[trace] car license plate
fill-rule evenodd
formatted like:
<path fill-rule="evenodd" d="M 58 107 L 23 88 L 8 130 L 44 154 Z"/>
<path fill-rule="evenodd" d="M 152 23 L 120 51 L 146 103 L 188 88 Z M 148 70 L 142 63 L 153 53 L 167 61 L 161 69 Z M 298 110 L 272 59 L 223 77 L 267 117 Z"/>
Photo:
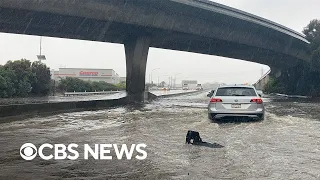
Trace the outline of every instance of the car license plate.
<path fill-rule="evenodd" d="M 241 108 L 241 104 L 231 104 L 231 108 Z"/>

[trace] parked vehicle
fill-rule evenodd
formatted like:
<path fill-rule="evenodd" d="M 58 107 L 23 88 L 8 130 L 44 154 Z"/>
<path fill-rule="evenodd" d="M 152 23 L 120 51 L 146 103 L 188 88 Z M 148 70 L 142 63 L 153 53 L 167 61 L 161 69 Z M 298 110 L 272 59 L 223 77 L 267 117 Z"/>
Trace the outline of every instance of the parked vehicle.
<path fill-rule="evenodd" d="M 183 84 L 182 89 L 185 90 L 197 90 L 198 88 L 198 84 Z"/>
<path fill-rule="evenodd" d="M 202 85 L 201 84 L 197 84 L 196 90 L 203 90 Z"/>
<path fill-rule="evenodd" d="M 236 84 L 231 86 L 221 86 L 216 89 L 213 93 L 207 95 L 211 97 L 208 107 L 208 115 L 209 119 L 214 120 L 220 119 L 226 117 L 247 117 L 262 120 L 264 119 L 264 111 L 265 113 L 263 102 L 261 98 L 258 94 L 256 90 L 253 86 L 243 85 L 237 86 Z"/>

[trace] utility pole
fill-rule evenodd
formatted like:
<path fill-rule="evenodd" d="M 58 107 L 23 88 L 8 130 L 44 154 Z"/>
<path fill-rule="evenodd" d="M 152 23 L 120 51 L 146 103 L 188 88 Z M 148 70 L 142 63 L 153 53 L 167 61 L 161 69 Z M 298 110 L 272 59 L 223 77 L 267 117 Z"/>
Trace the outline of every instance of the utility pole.
<path fill-rule="evenodd" d="M 40 57 L 42 54 L 42 35 L 40 38 Z M 41 58 L 40 61 L 41 63 Z"/>
<path fill-rule="evenodd" d="M 174 87 L 176 87 L 176 79 L 177 75 L 180 75 L 182 73 L 178 73 L 174 75 Z"/>
<path fill-rule="evenodd" d="M 161 68 L 156 68 L 152 70 L 150 74 L 150 78 L 153 85 L 153 78 L 152 73 L 156 70 L 160 69 Z"/>
<path fill-rule="evenodd" d="M 37 57 L 40 63 L 41 63 L 42 60 L 46 60 L 46 59 L 45 55 L 42 55 L 42 36 L 40 36 L 40 48 L 39 46 L 40 53 L 41 54 L 37 55 Z"/>
<path fill-rule="evenodd" d="M 40 36 L 40 58 L 42 54 L 42 36 Z M 41 57 L 39 60 L 41 64 Z"/>

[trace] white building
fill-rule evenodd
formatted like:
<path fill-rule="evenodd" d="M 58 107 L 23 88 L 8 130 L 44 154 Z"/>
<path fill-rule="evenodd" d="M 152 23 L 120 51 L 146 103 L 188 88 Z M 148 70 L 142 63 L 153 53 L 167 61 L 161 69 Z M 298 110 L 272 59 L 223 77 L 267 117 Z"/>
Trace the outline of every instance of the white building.
<path fill-rule="evenodd" d="M 120 77 L 120 82 L 126 82 L 126 77 Z"/>
<path fill-rule="evenodd" d="M 59 71 L 54 71 L 52 76 L 52 80 L 53 79 L 57 81 L 63 78 L 69 77 L 73 77 L 81 79 L 87 81 L 102 81 L 113 84 L 117 84 L 120 83 L 120 78 L 118 74 L 112 69 L 96 69 L 78 68 L 59 68 Z"/>
<path fill-rule="evenodd" d="M 189 90 L 193 89 L 197 89 L 197 86 L 198 84 L 197 80 L 182 80 L 182 84 L 181 82 L 182 86 L 182 89 L 186 90 L 189 89 Z"/>

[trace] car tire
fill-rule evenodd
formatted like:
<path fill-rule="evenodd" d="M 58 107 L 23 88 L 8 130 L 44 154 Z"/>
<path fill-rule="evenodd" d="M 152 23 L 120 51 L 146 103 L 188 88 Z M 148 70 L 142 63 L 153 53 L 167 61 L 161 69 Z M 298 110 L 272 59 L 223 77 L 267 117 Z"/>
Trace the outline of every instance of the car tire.
<path fill-rule="evenodd" d="M 217 120 L 215 117 L 213 117 L 211 113 L 208 113 L 208 119 L 214 122 Z"/>

